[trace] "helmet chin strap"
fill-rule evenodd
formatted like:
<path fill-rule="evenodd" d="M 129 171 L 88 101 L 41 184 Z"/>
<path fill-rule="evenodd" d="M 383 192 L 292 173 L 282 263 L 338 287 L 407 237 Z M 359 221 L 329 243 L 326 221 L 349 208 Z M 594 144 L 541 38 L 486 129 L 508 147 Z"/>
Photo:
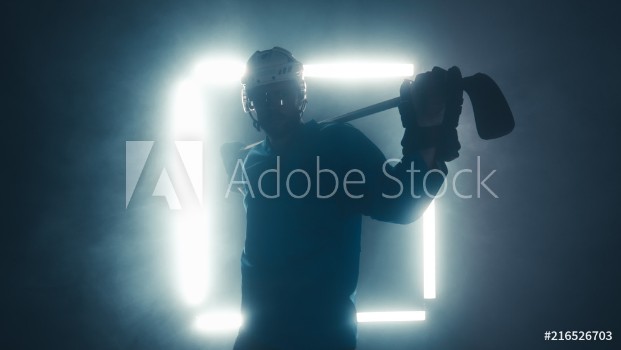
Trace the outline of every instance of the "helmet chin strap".
<path fill-rule="evenodd" d="M 252 111 L 253 110 L 249 110 L 248 113 L 248 114 L 252 120 L 253 124 L 253 126 L 257 131 L 261 131 L 261 128 L 258 119 L 258 117 L 253 116 Z"/>

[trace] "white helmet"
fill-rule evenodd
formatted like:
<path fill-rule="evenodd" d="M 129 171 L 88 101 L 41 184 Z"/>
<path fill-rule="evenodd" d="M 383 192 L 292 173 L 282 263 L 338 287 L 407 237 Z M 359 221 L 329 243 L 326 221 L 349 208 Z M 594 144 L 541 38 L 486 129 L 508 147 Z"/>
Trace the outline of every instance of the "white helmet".
<path fill-rule="evenodd" d="M 307 102 L 306 89 L 306 85 L 303 74 L 303 64 L 293 57 L 289 51 L 280 47 L 274 47 L 274 48 L 262 51 L 256 51 L 249 59 L 246 65 L 246 70 L 241 80 L 242 86 L 241 96 L 243 108 L 246 113 L 250 113 L 252 118 L 255 119 L 251 114 L 254 110 L 254 106 L 248 97 L 248 92 L 254 88 L 274 83 L 285 81 L 293 81 L 298 83 L 299 95 L 298 107 L 301 116 L 305 108 Z M 258 126 L 255 121 L 255 127 Z"/>

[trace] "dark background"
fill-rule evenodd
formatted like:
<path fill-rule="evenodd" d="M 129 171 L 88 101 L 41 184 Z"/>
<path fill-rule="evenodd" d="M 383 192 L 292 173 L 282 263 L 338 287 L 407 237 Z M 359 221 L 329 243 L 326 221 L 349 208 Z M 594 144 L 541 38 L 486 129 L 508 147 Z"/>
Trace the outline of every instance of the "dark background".
<path fill-rule="evenodd" d="M 164 98 L 175 81 L 201 53 L 223 51 L 237 53 L 242 60 L 258 49 L 281 45 L 308 63 L 340 57 L 397 57 L 397 61 L 415 62 L 419 71 L 458 64 L 466 76 L 481 71 L 495 78 L 512 106 L 517 125 L 512 135 L 487 143 L 476 138 L 468 106 L 460 130 L 463 156 L 449 166 L 452 171 L 472 164 L 481 155 L 486 172 L 497 168 L 497 176 L 488 182 L 501 197 L 464 200 L 449 196 L 438 203 L 438 298 L 427 307 L 428 321 L 415 324 L 361 327 L 359 349 L 481 349 L 614 348 L 611 342 L 544 342 L 545 330 L 611 330 L 615 339 L 621 338 L 619 251 L 621 219 L 619 196 L 621 92 L 620 83 L 619 6 L 611 1 L 472 1 L 468 2 L 400 1 L 279 2 L 185 1 L 39 3 L 26 1 L 2 5 L 3 62 L 2 136 L 5 228 L 2 232 L 2 266 L 0 347 L 7 349 L 61 348 L 70 349 L 216 349 L 230 347 L 232 336 L 199 336 L 188 327 L 193 313 L 179 303 L 169 279 L 166 236 L 161 233 L 161 205 L 124 206 L 126 140 L 158 140 L 166 115 Z M 319 119 L 376 101 L 342 101 L 331 99 L 318 82 L 308 113 Z M 379 225 L 366 221 L 364 242 L 370 249 L 389 251 L 385 256 L 403 255 L 394 235 L 368 235 Z M 356 124 L 390 154 L 397 150 L 399 136 L 382 134 L 377 128 L 382 122 L 375 119 Z M 393 289 L 362 273 L 361 293 L 384 295 Z M 238 132 L 246 143 L 258 139 L 244 118 Z M 237 258 L 244 231 L 237 231 L 232 239 L 233 261 Z M 367 271 L 384 259 L 368 252 L 362 266 Z"/>

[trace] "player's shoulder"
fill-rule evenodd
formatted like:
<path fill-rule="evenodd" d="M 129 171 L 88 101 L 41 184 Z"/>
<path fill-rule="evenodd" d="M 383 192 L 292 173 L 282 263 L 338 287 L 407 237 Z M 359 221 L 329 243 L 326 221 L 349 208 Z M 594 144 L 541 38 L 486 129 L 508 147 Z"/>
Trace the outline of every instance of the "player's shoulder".
<path fill-rule="evenodd" d="M 317 139 L 319 142 L 320 148 L 337 155 L 341 155 L 345 159 L 357 158 L 361 154 L 369 158 L 382 154 L 377 147 L 363 132 L 350 124 L 341 122 L 327 122 L 325 123 L 318 123 L 318 132 L 319 136 Z"/>
<path fill-rule="evenodd" d="M 251 144 L 243 148 L 242 152 L 245 156 L 244 163 L 248 166 L 261 162 L 265 159 L 270 157 L 270 151 L 266 140 L 261 140 L 261 141 Z"/>
<path fill-rule="evenodd" d="M 264 141 L 266 140 L 262 140 L 248 145 L 242 148 L 241 151 L 246 153 L 251 152 L 258 152 L 262 151 L 265 147 L 266 142 Z"/>
<path fill-rule="evenodd" d="M 318 123 L 318 131 L 322 138 L 328 140 L 333 140 L 336 142 L 349 142 L 364 141 L 368 138 L 358 129 L 348 123 L 338 122 L 327 122 L 325 123 Z"/>

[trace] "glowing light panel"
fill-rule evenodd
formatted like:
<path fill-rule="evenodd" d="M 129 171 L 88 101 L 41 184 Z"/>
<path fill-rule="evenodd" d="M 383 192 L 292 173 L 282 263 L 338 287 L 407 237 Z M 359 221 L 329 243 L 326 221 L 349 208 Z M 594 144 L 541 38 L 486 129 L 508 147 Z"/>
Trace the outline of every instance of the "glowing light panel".
<path fill-rule="evenodd" d="M 215 313 L 205 313 L 196 317 L 194 325 L 197 330 L 205 332 L 217 332 L 215 333 L 232 332 L 237 331 L 243 323 L 243 318 L 241 314 L 229 312 L 221 312 Z"/>
<path fill-rule="evenodd" d="M 411 64 L 393 64 L 371 63 L 345 63 L 341 64 L 316 64 L 304 65 L 304 76 L 309 77 L 347 79 L 378 78 L 403 77 L 413 76 L 414 71 L 414 66 Z"/>
<path fill-rule="evenodd" d="M 201 314 L 195 318 L 194 326 L 198 331 L 213 333 L 228 333 L 237 331 L 243 323 L 243 317 L 241 314 L 232 312 L 210 312 Z M 426 318 L 426 311 L 392 311 L 390 312 L 361 312 L 357 313 L 357 323 L 394 322 L 407 322 L 424 321 Z"/>
<path fill-rule="evenodd" d="M 414 72 L 414 64 L 384 63 L 338 63 L 336 64 L 312 64 L 304 65 L 304 76 L 316 78 L 345 79 L 380 78 L 401 77 L 406 77 L 413 76 Z M 195 81 L 201 84 L 212 84 L 216 85 L 233 84 L 238 84 L 242 75 L 245 71 L 245 65 L 239 61 L 224 59 L 207 59 L 198 63 L 192 72 L 192 76 Z"/>
<path fill-rule="evenodd" d="M 435 218 L 435 202 L 433 200 L 423 215 L 423 268 L 424 280 L 423 284 L 424 288 L 423 294 L 425 299 L 436 299 L 436 260 L 435 253 L 436 249 L 435 244 L 436 237 Z"/>
<path fill-rule="evenodd" d="M 357 319 L 358 323 L 381 322 L 403 322 L 420 321 L 424 321 L 426 315 L 425 311 L 394 311 L 392 312 L 359 312 L 357 315 Z"/>
<path fill-rule="evenodd" d="M 175 255 L 178 284 L 181 295 L 186 302 L 191 305 L 198 305 L 204 301 L 207 293 L 209 279 L 208 256 L 209 243 L 207 237 L 205 219 L 200 212 L 191 211 L 189 212 L 179 212 L 175 218 L 175 228 L 174 235 Z"/>
<path fill-rule="evenodd" d="M 205 87 L 213 85 L 220 86 L 238 83 L 245 70 L 244 64 L 239 61 L 226 59 L 212 59 L 202 61 L 195 66 L 190 76 L 176 85 L 173 94 L 173 103 L 172 136 L 176 139 L 204 140 L 205 104 Z M 191 210 L 177 217 L 175 235 L 180 288 L 185 300 L 191 304 L 198 305 L 204 301 L 210 284 L 207 257 L 208 237 L 205 214 L 209 209 L 204 207 L 202 211 Z M 321 64 L 304 65 L 306 78 L 347 79 L 409 77 L 414 75 L 414 64 L 355 63 Z M 423 216 L 424 299 L 432 299 L 436 297 L 435 264 L 435 205 L 433 201 Z M 244 320 L 239 313 L 211 312 L 197 316 L 195 320 L 195 329 L 207 332 L 223 332 L 237 330 Z M 356 315 L 359 323 L 384 322 L 408 322 L 425 320 L 425 311 L 394 311 L 392 312 L 361 312 Z M 199 193 L 202 189 L 197 179 L 191 179 L 192 184 Z M 218 149 L 220 145 L 207 145 L 206 149 Z M 200 166 L 189 164 L 183 164 L 187 167 Z M 204 204 L 209 205 L 208 198 Z"/>
<path fill-rule="evenodd" d="M 195 66 L 192 76 L 198 81 L 203 84 L 225 85 L 228 84 L 239 84 L 241 77 L 245 71 L 245 64 L 239 61 L 236 61 L 232 59 L 207 59 L 200 62 Z"/>

